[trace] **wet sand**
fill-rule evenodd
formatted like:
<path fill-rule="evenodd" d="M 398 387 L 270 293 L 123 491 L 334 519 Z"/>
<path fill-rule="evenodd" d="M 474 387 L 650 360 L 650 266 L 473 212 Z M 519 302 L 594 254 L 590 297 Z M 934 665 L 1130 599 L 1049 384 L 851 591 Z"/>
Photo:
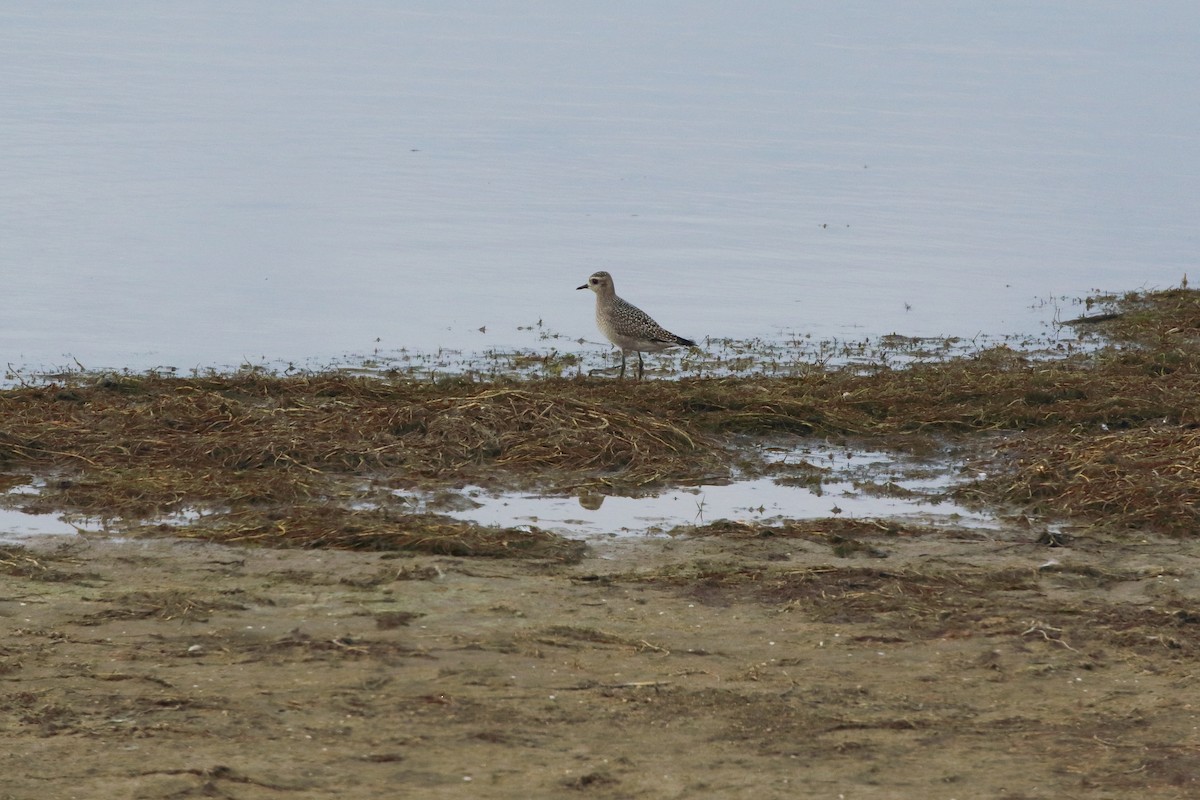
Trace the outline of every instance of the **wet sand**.
<path fill-rule="evenodd" d="M 794 797 L 852 798 L 1186 798 L 1200 794 L 1200 703 L 1195 702 L 1200 543 L 1139 536 L 1117 540 L 1081 530 L 1069 548 L 1040 546 L 1026 529 L 999 538 L 966 530 L 882 537 L 851 557 L 839 557 L 825 544 L 777 536 L 598 540 L 579 563 L 225 547 L 166 540 L 42 539 L 25 548 L 0 548 L 5 578 L 0 596 L 0 766 L 2 798 L 468 798 L 593 797 L 597 798 Z"/>

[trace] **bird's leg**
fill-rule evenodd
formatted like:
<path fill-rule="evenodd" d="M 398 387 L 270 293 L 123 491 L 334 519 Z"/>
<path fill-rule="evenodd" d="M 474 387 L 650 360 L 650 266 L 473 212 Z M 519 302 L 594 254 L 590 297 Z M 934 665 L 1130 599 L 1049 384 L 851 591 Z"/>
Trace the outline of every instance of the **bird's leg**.
<path fill-rule="evenodd" d="M 643 376 L 644 372 L 644 365 L 641 352 L 638 351 L 639 366 L 638 367 L 638 379 L 641 380 Z"/>
<path fill-rule="evenodd" d="M 626 355 L 624 350 L 622 348 L 621 353 L 621 357 L 622 357 L 620 373 L 619 377 L 623 378 L 625 376 L 626 362 Z"/>

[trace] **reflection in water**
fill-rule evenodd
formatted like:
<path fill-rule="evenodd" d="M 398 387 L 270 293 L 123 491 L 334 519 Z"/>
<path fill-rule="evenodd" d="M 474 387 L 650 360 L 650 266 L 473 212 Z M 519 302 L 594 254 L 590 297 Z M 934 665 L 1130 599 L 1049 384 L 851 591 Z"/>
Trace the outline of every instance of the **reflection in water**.
<path fill-rule="evenodd" d="M 761 522 L 782 518 L 801 519 L 844 515 L 861 518 L 916 518 L 932 524 L 942 519 L 960 525 L 988 525 L 994 518 L 945 499 L 954 471 L 948 462 L 931 463 L 896 454 L 822 446 L 797 450 L 774 449 L 767 454 L 776 465 L 793 470 L 793 474 L 736 481 L 729 484 L 674 488 L 650 497 L 605 496 L 590 491 L 577 497 L 531 495 L 520 493 L 492 493 L 477 487 L 464 490 L 472 502 L 445 513 L 482 524 L 508 527 L 531 524 L 570 536 L 582 537 L 622 534 L 664 533 L 676 527 L 702 524 L 720 519 Z"/>
<path fill-rule="evenodd" d="M 578 500 L 581 507 L 590 511 L 595 511 L 600 509 L 606 496 L 598 494 L 584 493 L 579 496 Z"/>
<path fill-rule="evenodd" d="M 13 509 L 0 508 L 0 543 L 12 543 L 32 537 L 47 535 L 75 535 L 100 527 L 96 520 L 86 519 L 76 519 L 66 516 L 58 516 L 50 514 L 29 514 Z"/>

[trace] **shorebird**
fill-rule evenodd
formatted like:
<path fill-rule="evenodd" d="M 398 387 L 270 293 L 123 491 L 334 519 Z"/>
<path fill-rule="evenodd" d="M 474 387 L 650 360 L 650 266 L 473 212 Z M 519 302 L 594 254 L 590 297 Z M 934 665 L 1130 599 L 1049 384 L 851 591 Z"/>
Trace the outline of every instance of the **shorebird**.
<path fill-rule="evenodd" d="M 640 309 L 616 295 L 612 277 L 607 271 L 598 271 L 590 276 L 587 282 L 576 290 L 591 289 L 596 295 L 595 318 L 600 331 L 614 344 L 621 349 L 622 358 L 620 376 L 624 378 L 627 352 L 636 352 L 638 356 L 638 379 L 642 378 L 644 371 L 642 352 L 658 352 L 674 346 L 696 347 L 696 342 L 676 335 L 666 330 Z"/>

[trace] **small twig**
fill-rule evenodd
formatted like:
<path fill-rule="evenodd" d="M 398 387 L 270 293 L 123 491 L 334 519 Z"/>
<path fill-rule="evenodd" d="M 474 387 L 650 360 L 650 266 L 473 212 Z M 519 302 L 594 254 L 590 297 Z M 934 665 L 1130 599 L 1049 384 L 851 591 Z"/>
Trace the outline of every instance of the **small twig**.
<path fill-rule="evenodd" d="M 560 687 L 559 690 L 566 691 L 580 691 L 598 689 L 654 688 L 671 685 L 671 681 L 648 680 L 646 681 L 634 681 L 618 683 L 605 683 L 585 682 L 577 685 L 571 686 Z"/>
<path fill-rule="evenodd" d="M 1092 315 L 1085 315 L 1060 323 L 1063 325 L 1072 325 L 1093 324 L 1120 318 L 1124 315 L 1118 312 L 1111 312 L 1109 313 L 1103 313 Z"/>
<path fill-rule="evenodd" d="M 1060 635 L 1061 630 L 1041 623 L 1034 622 L 1028 630 L 1024 631 L 1021 635 L 1024 636 L 1033 633 L 1040 633 L 1045 640 L 1055 642 L 1065 647 L 1073 652 L 1079 652 L 1062 639 L 1053 637 L 1047 633 L 1047 629 Z"/>

